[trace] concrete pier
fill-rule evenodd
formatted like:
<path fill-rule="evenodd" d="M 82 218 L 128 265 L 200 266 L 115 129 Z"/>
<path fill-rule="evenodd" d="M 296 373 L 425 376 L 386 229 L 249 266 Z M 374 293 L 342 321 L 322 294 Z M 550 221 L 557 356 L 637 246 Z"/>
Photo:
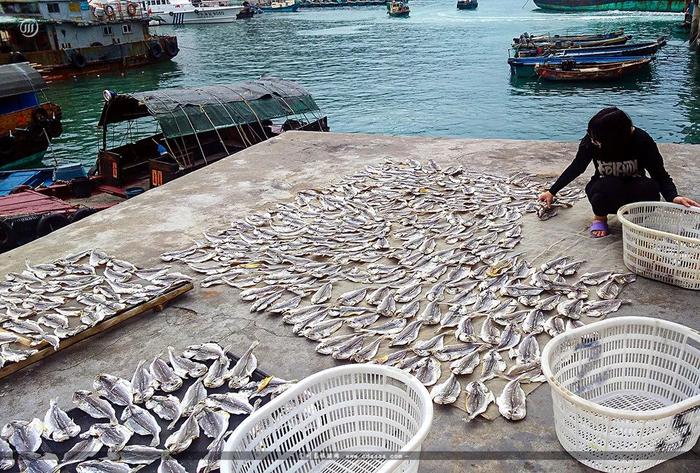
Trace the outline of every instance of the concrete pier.
<path fill-rule="evenodd" d="M 0 274 L 20 270 L 27 259 L 33 263 L 48 262 L 66 254 L 97 247 L 138 265 L 157 265 L 162 252 L 187 246 L 207 229 L 227 227 L 230 220 L 280 201 L 291 199 L 298 190 L 325 186 L 372 163 L 409 158 L 425 161 L 431 158 L 443 166 L 458 163 L 471 170 L 483 170 L 503 174 L 523 170 L 554 178 L 574 156 L 577 143 L 442 139 L 289 132 L 58 231 L 0 257 Z M 96 373 L 107 372 L 129 378 L 140 359 L 151 359 L 170 344 L 180 351 L 189 344 L 214 341 L 231 346 L 234 353 L 242 353 L 254 338 L 261 342 L 256 351 L 261 369 L 287 379 L 299 379 L 337 363 L 333 359 L 315 354 L 313 343 L 293 335 L 280 319 L 249 312 L 248 305 L 239 301 L 235 289 L 219 286 L 203 289 L 199 287 L 161 312 L 140 317 L 112 331 L 74 346 L 0 382 L 0 425 L 10 420 L 42 417 L 52 398 L 59 398 L 61 407 L 69 408 L 72 391 L 89 388 Z M 502 419 L 464 424 L 462 412 L 454 408 L 437 406 L 433 427 L 422 449 L 431 455 L 421 463 L 421 472 L 591 471 L 564 454 L 555 436 L 549 388 L 544 385 L 528 396 L 528 415 L 524 421 L 513 423 Z M 621 229 L 616 219 L 611 219 L 612 236 L 594 241 L 587 234 L 590 211 L 587 202 L 582 201 L 545 223 L 530 215 L 524 216 L 522 249 L 531 261 L 538 262 L 565 254 L 588 260 L 585 270 L 606 269 L 625 270 L 622 262 Z M 699 329 L 700 294 L 641 278 L 625 290 L 623 297 L 635 301 L 614 314 L 658 317 Z M 683 195 L 700 199 L 700 146 L 660 145 L 668 169 Z M 649 471 L 668 472 L 698 472 L 699 456 L 691 452 Z M 584 184 L 592 172 L 591 168 L 577 183 Z"/>

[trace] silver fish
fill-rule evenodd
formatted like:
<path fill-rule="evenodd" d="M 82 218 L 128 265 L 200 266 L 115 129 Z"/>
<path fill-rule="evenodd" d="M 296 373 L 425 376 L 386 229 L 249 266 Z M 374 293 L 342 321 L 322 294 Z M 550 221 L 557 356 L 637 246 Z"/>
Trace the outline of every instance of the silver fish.
<path fill-rule="evenodd" d="M 396 302 L 393 293 L 390 291 L 388 291 L 385 297 L 381 301 L 377 307 L 376 312 L 383 316 L 390 317 L 395 313 L 396 309 Z"/>
<path fill-rule="evenodd" d="M 138 363 L 136 370 L 132 376 L 131 383 L 134 395 L 133 397 L 134 403 L 142 403 L 154 395 L 156 383 L 153 376 L 149 370 L 145 366 L 146 361 L 142 360 Z"/>
<path fill-rule="evenodd" d="M 42 455 L 34 454 L 20 455 L 18 461 L 19 471 L 23 473 L 52 473 L 58 467 L 58 459 L 56 455 L 51 453 L 47 453 Z"/>
<path fill-rule="evenodd" d="M 413 348 L 413 352 L 420 356 L 428 356 L 434 351 L 443 348 L 444 344 L 443 345 L 445 334 L 439 334 L 427 340 L 420 341 L 414 344 Z"/>
<path fill-rule="evenodd" d="M 201 430 L 207 437 L 217 439 L 221 437 L 227 431 L 229 423 L 230 414 L 225 411 L 215 411 L 208 408 L 203 408 L 197 415 L 197 419 Z"/>
<path fill-rule="evenodd" d="M 326 338 L 340 329 L 343 325 L 344 321 L 340 319 L 333 319 L 329 320 L 323 320 L 317 323 L 311 323 L 300 330 L 297 334 L 305 337 L 311 340 L 318 341 Z M 378 318 L 379 314 L 374 314 Z"/>
<path fill-rule="evenodd" d="M 350 334 L 348 335 L 344 334 L 342 335 L 338 335 L 324 339 L 315 347 L 316 352 L 320 354 L 326 355 L 330 355 L 337 347 L 350 340 L 355 338 L 356 334 Z"/>
<path fill-rule="evenodd" d="M 392 318 L 385 322 L 384 322 L 377 326 L 372 326 L 361 330 L 362 333 L 366 333 L 376 335 L 391 335 L 396 334 L 400 332 L 406 327 L 407 323 L 406 319 L 400 318 Z"/>
<path fill-rule="evenodd" d="M 482 367 L 480 377 L 480 381 L 486 381 L 492 379 L 506 370 L 507 364 L 496 350 L 491 350 L 483 356 L 482 363 Z"/>
<path fill-rule="evenodd" d="M 180 401 L 175 395 L 170 395 L 164 396 L 153 396 L 145 402 L 145 406 L 147 409 L 153 412 L 159 417 L 164 420 L 172 421 L 177 420 L 182 416 Z"/>
<path fill-rule="evenodd" d="M 187 449 L 191 445 L 192 441 L 198 438 L 200 434 L 200 430 L 195 415 L 190 415 L 183 423 L 178 430 L 169 436 L 164 443 L 165 448 L 172 454 L 177 454 Z"/>
<path fill-rule="evenodd" d="M 486 343 L 496 345 L 500 342 L 501 332 L 495 325 L 493 319 L 487 317 L 484 321 L 481 328 L 479 337 Z"/>
<path fill-rule="evenodd" d="M 257 359 L 253 352 L 255 348 L 259 345 L 259 341 L 253 341 L 250 346 L 228 373 L 229 381 L 229 386 L 231 389 L 235 389 L 239 388 L 248 382 L 249 379 L 252 374 L 257 368 Z"/>
<path fill-rule="evenodd" d="M 131 465 L 147 465 L 151 464 L 162 457 L 166 451 L 164 450 L 149 446 L 143 445 L 128 445 L 118 451 L 112 450 L 108 450 L 108 458 L 113 461 L 117 461 Z"/>
<path fill-rule="evenodd" d="M 112 403 L 117 405 L 124 406 L 132 404 L 134 395 L 132 386 L 130 382 L 121 378 L 107 374 L 98 374 L 93 383 L 93 388 L 103 397 Z"/>
<path fill-rule="evenodd" d="M 97 455 L 103 446 L 103 444 L 96 438 L 92 437 L 87 439 L 79 441 L 70 449 L 65 453 L 59 465 L 61 468 L 67 465 L 82 462 L 93 456 Z"/>
<path fill-rule="evenodd" d="M 359 363 L 365 363 L 371 361 L 376 355 L 378 351 L 382 339 L 377 337 L 377 339 L 366 345 L 352 356 L 351 358 L 354 362 Z"/>
<path fill-rule="evenodd" d="M 73 403 L 81 410 L 86 413 L 91 417 L 97 419 L 106 418 L 112 423 L 116 423 L 117 421 L 115 410 L 109 402 L 86 390 L 77 390 L 73 396 Z"/>
<path fill-rule="evenodd" d="M 183 381 L 166 362 L 161 359 L 160 356 L 156 356 L 150 364 L 150 371 L 153 377 L 158 384 L 160 389 L 167 393 L 176 391 L 182 386 Z"/>
<path fill-rule="evenodd" d="M 346 320 L 346 325 L 353 329 L 361 329 L 369 326 L 376 322 L 380 316 L 379 314 L 375 313 L 369 313 L 367 314 L 353 317 Z"/>
<path fill-rule="evenodd" d="M 484 345 L 477 343 L 466 343 L 464 344 L 447 345 L 433 351 L 433 356 L 442 362 L 451 361 L 461 358 L 475 351 L 482 349 Z"/>
<path fill-rule="evenodd" d="M 621 291 L 621 286 L 615 279 L 611 279 L 603 284 L 597 288 L 596 292 L 599 298 L 605 300 L 609 300 L 616 299 L 619 295 Z"/>
<path fill-rule="evenodd" d="M 503 286 L 500 291 L 501 295 L 506 295 L 511 297 L 530 296 L 536 296 L 541 294 L 545 289 L 541 287 L 531 286 L 523 284 L 514 284 L 516 285 Z"/>
<path fill-rule="evenodd" d="M 507 383 L 502 392 L 496 400 L 496 403 L 502 416 L 510 420 L 515 421 L 523 419 L 526 415 L 526 396 L 521 386 L 519 377 Z"/>
<path fill-rule="evenodd" d="M 127 464 L 110 460 L 89 460 L 81 463 L 76 466 L 76 473 L 130 473 L 135 471 L 139 468 L 133 469 Z"/>
<path fill-rule="evenodd" d="M 561 315 L 573 319 L 579 319 L 583 311 L 583 301 L 579 299 L 574 299 L 572 300 L 566 300 L 562 302 L 557 305 L 557 312 Z"/>
<path fill-rule="evenodd" d="M 472 323 L 472 319 L 468 317 L 461 317 L 457 325 L 454 336 L 458 340 L 462 342 L 473 342 L 477 341 L 477 337 Z"/>
<path fill-rule="evenodd" d="M 530 334 L 524 337 L 516 349 L 512 349 L 510 353 L 511 358 L 515 358 L 517 364 L 525 364 L 538 361 L 540 357 L 540 351 L 538 342 L 534 334 Z"/>
<path fill-rule="evenodd" d="M 550 317 L 545 321 L 544 326 L 545 331 L 551 336 L 549 337 L 554 337 L 566 331 L 565 321 L 563 317 L 554 315 Z"/>
<path fill-rule="evenodd" d="M 187 470 L 175 459 L 171 457 L 162 457 L 161 461 L 157 470 L 157 473 L 187 473 Z"/>
<path fill-rule="evenodd" d="M 311 300 L 311 304 L 320 304 L 329 300 L 331 296 L 332 290 L 332 283 L 328 282 L 322 286 L 312 295 Z"/>
<path fill-rule="evenodd" d="M 596 272 L 591 272 L 581 275 L 579 282 L 588 285 L 597 285 L 601 284 L 606 281 L 612 276 L 613 272 L 611 271 L 598 271 Z"/>
<path fill-rule="evenodd" d="M 545 313 L 539 309 L 533 309 L 528 312 L 526 316 L 523 320 L 521 326 L 522 331 L 529 334 L 532 333 L 536 334 L 544 332 Z"/>
<path fill-rule="evenodd" d="M 122 449 L 129 441 L 134 432 L 131 429 L 119 424 L 108 424 L 103 423 L 99 424 L 93 424 L 88 431 L 80 434 L 80 438 L 85 439 L 91 437 L 97 437 L 101 443 L 108 447 L 118 450 Z"/>
<path fill-rule="evenodd" d="M 622 305 L 626 303 L 630 303 L 632 301 L 617 299 L 613 299 L 609 300 L 601 300 L 584 304 L 583 311 L 588 317 L 601 317 L 619 310 Z"/>
<path fill-rule="evenodd" d="M 401 303 L 407 303 L 413 300 L 421 294 L 422 290 L 421 279 L 417 279 L 411 281 L 407 284 L 399 288 L 394 296 L 395 301 Z"/>
<path fill-rule="evenodd" d="M 414 376 L 423 384 L 428 387 L 433 385 L 438 381 L 442 374 L 440 362 L 436 359 L 432 357 L 426 357 L 421 360 L 414 369 Z"/>
<path fill-rule="evenodd" d="M 474 369 L 479 365 L 480 361 L 480 355 L 478 351 L 473 351 L 473 352 L 463 357 L 453 361 L 450 366 L 451 372 L 457 375 L 467 375 L 473 373 Z"/>
<path fill-rule="evenodd" d="M 520 341 L 521 337 L 520 333 L 516 324 L 511 322 L 506 325 L 505 329 L 502 331 L 499 343 L 495 348 L 497 352 L 498 351 L 508 350 L 517 345 Z"/>
<path fill-rule="evenodd" d="M 223 385 L 228 377 L 230 376 L 230 372 L 228 371 L 230 363 L 229 357 L 225 355 L 218 358 L 210 365 L 206 374 L 202 379 L 203 383 L 206 388 L 217 388 Z"/>
<path fill-rule="evenodd" d="M 390 347 L 399 346 L 404 346 L 409 344 L 416 340 L 419 334 L 420 329 L 423 325 L 423 321 L 419 320 L 415 320 L 407 324 L 405 328 L 400 332 L 393 336 L 389 345 Z"/>
<path fill-rule="evenodd" d="M 561 300 L 562 296 L 560 295 L 555 295 L 541 300 L 537 307 L 539 309 L 543 311 L 548 311 L 552 310 L 557 307 Z"/>
<path fill-rule="evenodd" d="M 224 394 L 210 394 L 205 400 L 205 406 L 210 408 L 223 410 L 233 415 L 249 414 L 254 410 L 247 397 L 240 393 L 228 392 Z"/>
<path fill-rule="evenodd" d="M 214 360 L 224 355 L 223 347 L 216 343 L 211 342 L 203 344 L 188 346 L 183 353 L 184 358 L 193 359 L 199 361 Z"/>
<path fill-rule="evenodd" d="M 193 378 L 197 378 L 204 375 L 208 370 L 206 365 L 190 360 L 190 359 L 178 356 L 174 352 L 173 347 L 169 346 L 168 349 L 168 357 L 171 365 L 176 375 L 182 378 L 190 377 Z M 134 384 L 133 378 L 131 383 Z"/>
<path fill-rule="evenodd" d="M 47 438 L 56 442 L 62 442 L 78 435 L 81 429 L 63 410 L 59 408 L 55 399 L 50 400 L 50 406 L 44 417 L 44 424 L 45 428 L 43 434 Z"/>
<path fill-rule="evenodd" d="M 140 435 L 151 435 L 153 438 L 150 445 L 153 447 L 159 446 L 160 440 L 159 436 L 161 429 L 156 419 L 150 412 L 135 405 L 130 406 L 126 406 L 123 411 L 120 419 L 126 423 L 124 425 L 128 427 L 136 433 Z"/>
<path fill-rule="evenodd" d="M 368 295 L 366 300 L 368 304 L 376 306 L 377 305 L 384 300 L 389 292 L 389 287 L 380 287 Z"/>
<path fill-rule="evenodd" d="M 485 413 L 491 403 L 495 401 L 494 397 L 491 391 L 487 388 L 483 382 L 479 381 L 473 381 L 466 385 L 465 389 L 466 395 L 466 411 L 468 415 L 467 421 L 471 421 L 476 417 Z"/>
<path fill-rule="evenodd" d="M 417 315 L 420 309 L 420 303 L 419 299 L 404 305 L 396 310 L 395 315 L 397 317 L 407 318 L 411 318 Z"/>
<path fill-rule="evenodd" d="M 0 429 L 0 438 L 7 440 L 19 455 L 29 454 L 37 451 L 40 447 L 42 443 L 42 434 L 45 427 L 39 419 L 35 418 L 31 421 L 11 421 Z"/>
<path fill-rule="evenodd" d="M 431 397 L 435 403 L 445 405 L 455 403 L 461 392 L 461 387 L 454 374 L 451 374 L 445 382 L 435 385 L 430 392 Z"/>
<path fill-rule="evenodd" d="M 349 359 L 357 353 L 362 349 L 367 336 L 362 336 L 354 335 L 351 339 L 339 345 L 332 351 L 331 356 L 335 359 L 341 360 L 345 360 Z"/>
<path fill-rule="evenodd" d="M 207 391 L 202 382 L 201 379 L 197 379 L 187 390 L 182 399 L 180 407 L 182 416 L 190 416 L 195 410 L 198 404 L 207 398 Z"/>
<path fill-rule="evenodd" d="M 440 307 L 439 301 L 430 301 L 426 306 L 424 310 L 417 316 L 417 320 L 422 322 L 426 325 L 434 325 L 439 324 L 442 317 L 442 313 Z"/>
<path fill-rule="evenodd" d="M 358 304 L 364 300 L 367 294 L 367 288 L 361 288 L 361 289 L 349 291 L 342 294 L 336 299 L 341 305 L 354 306 Z"/>

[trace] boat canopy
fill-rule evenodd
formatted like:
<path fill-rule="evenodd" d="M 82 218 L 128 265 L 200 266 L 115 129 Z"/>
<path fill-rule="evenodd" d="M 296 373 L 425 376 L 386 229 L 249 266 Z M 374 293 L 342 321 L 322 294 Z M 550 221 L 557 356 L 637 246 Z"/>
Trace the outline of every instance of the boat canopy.
<path fill-rule="evenodd" d="M 98 125 L 104 127 L 110 124 L 151 116 L 157 120 L 165 138 L 174 138 L 239 125 L 254 123 L 287 116 L 317 112 L 319 108 L 309 93 L 297 83 L 276 78 L 264 78 L 259 80 L 241 82 L 230 85 L 219 85 L 194 88 L 176 88 L 127 94 L 115 94 L 105 91 L 106 101 Z"/>
<path fill-rule="evenodd" d="M 0 98 L 4 98 L 21 94 L 40 91 L 46 86 L 45 82 L 41 76 L 28 62 L 0 65 Z"/>

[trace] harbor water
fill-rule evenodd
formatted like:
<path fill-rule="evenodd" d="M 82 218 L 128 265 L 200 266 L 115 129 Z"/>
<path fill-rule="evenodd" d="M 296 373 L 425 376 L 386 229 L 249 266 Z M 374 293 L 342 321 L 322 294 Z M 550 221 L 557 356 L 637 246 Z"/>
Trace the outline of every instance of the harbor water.
<path fill-rule="evenodd" d="M 332 131 L 481 138 L 576 140 L 583 136 L 588 118 L 600 108 L 614 104 L 628 111 L 636 123 L 662 142 L 700 143 L 700 63 L 686 45 L 687 32 L 680 28 L 681 14 L 618 12 L 575 14 L 546 13 L 521 0 L 481 0 L 477 11 L 458 11 L 454 0 L 411 0 L 411 18 L 389 18 L 384 7 L 304 9 L 296 13 L 265 14 L 228 24 L 153 28 L 157 32 L 177 35 L 181 50 L 175 61 L 113 75 L 78 79 L 52 84 L 46 92 L 49 99 L 63 106 L 64 132 L 47 155 L 46 164 L 76 162 L 92 165 L 102 136 L 96 126 L 102 106 L 102 91 L 131 92 L 182 86 L 192 87 L 245 80 L 268 74 L 300 82 L 311 92 L 328 117 Z M 664 35 L 669 40 L 647 74 L 620 83 L 558 84 L 512 78 L 506 60 L 511 39 L 524 32 L 550 33 L 599 32 L 624 28 L 634 41 L 649 40 Z"/>

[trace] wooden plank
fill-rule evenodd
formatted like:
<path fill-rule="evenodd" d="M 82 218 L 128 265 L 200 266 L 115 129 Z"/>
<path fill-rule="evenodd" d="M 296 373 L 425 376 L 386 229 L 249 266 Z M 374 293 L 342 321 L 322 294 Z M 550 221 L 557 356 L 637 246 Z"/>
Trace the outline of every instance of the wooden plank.
<path fill-rule="evenodd" d="M 12 335 L 18 337 L 16 342 L 14 343 L 17 343 L 26 347 L 27 347 L 31 346 L 32 340 L 17 333 L 0 328 L 0 334 L 5 333 L 11 334 Z"/>
<path fill-rule="evenodd" d="M 151 310 L 161 310 L 170 301 L 193 289 L 192 282 L 186 282 L 172 289 L 168 292 L 136 306 L 126 309 L 120 313 L 93 326 L 73 336 L 60 341 L 59 349 L 54 351 L 53 347 L 43 344 L 38 347 L 39 351 L 21 362 L 11 363 L 0 370 L 0 380 L 22 369 L 92 336 L 100 334 L 113 328 L 132 318 Z"/>

